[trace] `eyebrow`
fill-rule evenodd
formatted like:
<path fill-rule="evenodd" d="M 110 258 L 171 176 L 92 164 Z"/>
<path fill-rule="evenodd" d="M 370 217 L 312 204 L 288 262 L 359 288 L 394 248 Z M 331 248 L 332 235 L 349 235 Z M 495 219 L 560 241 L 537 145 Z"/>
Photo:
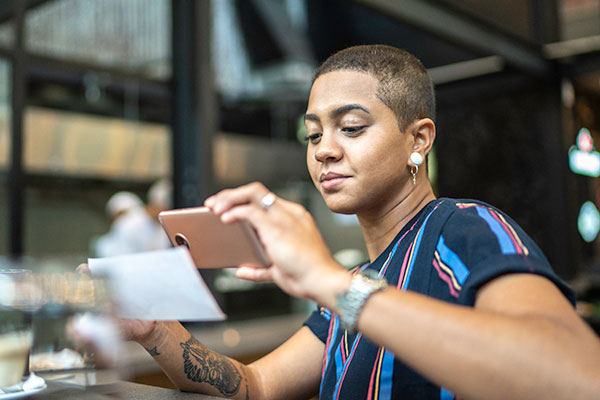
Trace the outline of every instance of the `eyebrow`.
<path fill-rule="evenodd" d="M 330 118 L 335 118 L 347 112 L 354 110 L 360 110 L 368 114 L 370 114 L 367 108 L 359 104 L 348 104 L 337 108 L 333 110 L 329 113 Z M 313 121 L 320 122 L 320 118 L 315 114 L 305 114 L 304 118 L 305 122 L 307 120 Z"/>

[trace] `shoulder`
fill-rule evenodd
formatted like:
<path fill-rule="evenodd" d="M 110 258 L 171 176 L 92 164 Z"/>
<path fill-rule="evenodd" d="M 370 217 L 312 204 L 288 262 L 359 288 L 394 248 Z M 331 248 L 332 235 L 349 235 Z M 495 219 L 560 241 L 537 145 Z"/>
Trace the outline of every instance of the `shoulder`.
<path fill-rule="evenodd" d="M 507 214 L 496 207 L 483 201 L 472 199 L 439 198 L 440 205 L 444 207 L 450 212 L 452 218 L 456 219 L 465 218 L 473 218 L 485 220 L 490 212 L 494 212 L 500 214 L 504 217 L 508 217 Z"/>
<path fill-rule="evenodd" d="M 463 222 L 471 220 L 473 222 L 479 221 L 484 222 L 486 221 L 490 213 L 497 213 L 510 220 L 507 214 L 490 204 L 479 200 L 470 199 L 440 198 L 435 201 L 433 208 L 432 216 L 445 219 L 449 223 L 455 223 L 458 221 L 463 221 Z"/>
<path fill-rule="evenodd" d="M 522 273 L 538 275 L 550 280 L 572 301 L 572 293 L 555 274 L 548 260 L 532 238 L 506 213 L 487 203 L 475 200 L 447 200 L 452 210 L 441 231 L 436 248 L 436 255 L 441 263 L 460 266 L 464 272 L 464 285 L 460 298 L 467 303 L 472 303 L 476 292 L 483 285 L 502 275 L 512 273 Z"/>
<path fill-rule="evenodd" d="M 504 254 L 521 254 L 540 253 L 538 248 L 526 232 L 509 216 L 504 212 L 493 206 L 482 201 L 469 199 L 445 199 L 446 207 L 450 208 L 451 212 L 444 225 L 443 234 L 446 239 L 462 241 L 469 240 L 479 244 L 488 243 L 494 250 Z"/>

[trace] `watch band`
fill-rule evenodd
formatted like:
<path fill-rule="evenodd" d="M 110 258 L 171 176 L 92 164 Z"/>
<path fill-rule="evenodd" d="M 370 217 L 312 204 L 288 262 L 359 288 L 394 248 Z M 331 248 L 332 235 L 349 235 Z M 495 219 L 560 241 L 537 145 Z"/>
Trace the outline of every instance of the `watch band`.
<path fill-rule="evenodd" d="M 354 275 L 349 290 L 341 294 L 336 297 L 339 315 L 343 328 L 355 334 L 359 315 L 367 300 L 370 296 L 378 291 L 383 290 L 388 286 L 386 280 L 378 276 L 377 271 L 366 269 Z"/>

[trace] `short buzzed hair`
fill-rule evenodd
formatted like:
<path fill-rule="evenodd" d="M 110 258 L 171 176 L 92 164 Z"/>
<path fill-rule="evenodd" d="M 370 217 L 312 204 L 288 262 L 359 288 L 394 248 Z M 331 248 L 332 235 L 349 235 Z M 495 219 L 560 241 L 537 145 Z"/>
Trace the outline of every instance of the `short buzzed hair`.
<path fill-rule="evenodd" d="M 369 74 L 378 80 L 379 84 L 376 95 L 381 101 L 395 113 L 400 129 L 405 130 L 408 125 L 417 119 L 428 118 L 435 119 L 435 96 L 432 82 L 423 64 L 414 56 L 405 50 L 385 45 L 362 45 L 347 48 L 336 53 L 327 58 L 316 71 L 313 81 L 323 74 L 334 71 L 347 70 L 361 72 Z"/>

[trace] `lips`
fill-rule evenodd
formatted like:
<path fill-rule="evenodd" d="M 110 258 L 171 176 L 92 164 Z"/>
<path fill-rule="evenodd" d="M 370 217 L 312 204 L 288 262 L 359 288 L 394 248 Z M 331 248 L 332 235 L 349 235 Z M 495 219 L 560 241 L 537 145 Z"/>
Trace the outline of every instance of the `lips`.
<path fill-rule="evenodd" d="M 333 172 L 329 172 L 320 175 L 319 180 L 322 188 L 326 190 L 330 190 L 343 183 L 349 176 Z"/>

